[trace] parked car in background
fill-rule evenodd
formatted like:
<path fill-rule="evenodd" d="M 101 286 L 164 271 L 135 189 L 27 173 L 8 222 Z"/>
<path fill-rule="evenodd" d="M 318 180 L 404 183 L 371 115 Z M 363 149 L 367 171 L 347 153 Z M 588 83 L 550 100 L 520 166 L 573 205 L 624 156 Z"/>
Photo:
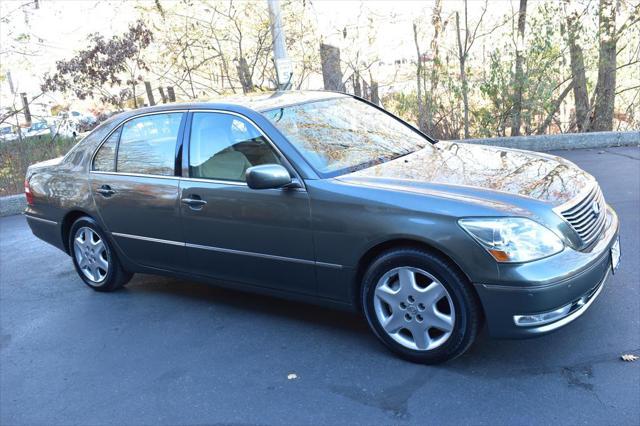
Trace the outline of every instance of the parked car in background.
<path fill-rule="evenodd" d="M 43 121 L 42 122 L 38 122 L 31 125 L 25 132 L 25 137 L 39 137 L 48 135 L 52 134 L 50 126 L 47 122 Z"/>
<path fill-rule="evenodd" d="M 3 141 L 12 141 L 17 140 L 19 136 L 18 135 L 14 130 L 14 126 L 8 125 L 1 125 L 0 128 L 0 140 Z"/>
<path fill-rule="evenodd" d="M 98 123 L 97 118 L 91 115 L 84 115 L 78 122 L 78 129 L 81 133 L 89 131 L 94 129 Z"/>
<path fill-rule="evenodd" d="M 485 322 L 491 335 L 498 337 L 533 337 L 553 331 L 580 317 L 599 295 L 609 275 L 615 271 L 619 260 L 618 219 L 593 177 L 563 158 L 525 151 L 434 140 L 379 107 L 352 96 L 327 92 L 286 92 L 270 96 L 215 103 L 169 104 L 127 112 L 111 118 L 75 146 L 65 157 L 29 166 L 25 182 L 27 222 L 35 235 L 69 254 L 82 281 L 96 291 L 112 291 L 124 286 L 135 272 L 171 275 L 360 311 L 379 340 L 398 355 L 415 362 L 434 363 L 454 358 L 468 350 Z"/>

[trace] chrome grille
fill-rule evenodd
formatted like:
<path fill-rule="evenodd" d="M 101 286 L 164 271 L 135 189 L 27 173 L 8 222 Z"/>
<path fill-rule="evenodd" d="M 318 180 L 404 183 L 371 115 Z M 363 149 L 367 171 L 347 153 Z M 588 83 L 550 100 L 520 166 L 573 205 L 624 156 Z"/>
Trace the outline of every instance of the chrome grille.
<path fill-rule="evenodd" d="M 594 189 L 583 199 L 571 207 L 561 212 L 562 216 L 573 228 L 582 240 L 584 248 L 590 245 L 599 237 L 605 225 L 606 211 L 606 204 L 602 193 L 598 185 L 595 185 Z"/>

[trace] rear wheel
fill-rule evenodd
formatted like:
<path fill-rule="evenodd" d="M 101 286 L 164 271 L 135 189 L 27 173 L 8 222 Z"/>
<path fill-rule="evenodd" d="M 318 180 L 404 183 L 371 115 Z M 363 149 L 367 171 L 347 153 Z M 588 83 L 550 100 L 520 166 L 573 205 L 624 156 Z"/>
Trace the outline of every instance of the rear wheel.
<path fill-rule="evenodd" d="M 362 290 L 362 304 L 367 321 L 378 338 L 390 349 L 404 358 L 416 362 L 431 364 L 453 359 L 466 351 L 474 341 L 481 324 L 481 310 L 476 296 L 466 278 L 446 259 L 424 250 L 408 248 L 391 250 L 374 259 L 364 275 Z"/>
<path fill-rule="evenodd" d="M 76 271 L 85 284 L 97 291 L 113 291 L 125 285 L 131 279 L 132 274 L 124 270 L 115 252 L 97 223 L 91 217 L 81 217 L 75 221 L 70 230 L 69 237 L 69 247 Z"/>

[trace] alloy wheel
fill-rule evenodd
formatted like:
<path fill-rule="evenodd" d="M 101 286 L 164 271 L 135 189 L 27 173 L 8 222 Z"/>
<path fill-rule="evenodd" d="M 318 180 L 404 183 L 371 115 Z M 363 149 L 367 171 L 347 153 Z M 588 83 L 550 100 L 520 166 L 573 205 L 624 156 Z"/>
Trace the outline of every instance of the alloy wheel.
<path fill-rule="evenodd" d="M 434 349 L 445 343 L 451 335 L 455 324 L 455 310 L 450 294 L 441 282 L 432 275 L 421 269 L 410 267 L 398 267 L 387 272 L 379 279 L 374 292 L 374 308 L 378 321 L 386 333 L 397 342 L 408 349 L 426 351 Z"/>
<path fill-rule="evenodd" d="M 74 255 L 79 268 L 87 279 L 96 284 L 102 283 L 105 279 L 109 270 L 109 259 L 107 249 L 104 242 L 98 234 L 92 229 L 88 227 L 80 227 L 76 232 L 74 236 Z"/>

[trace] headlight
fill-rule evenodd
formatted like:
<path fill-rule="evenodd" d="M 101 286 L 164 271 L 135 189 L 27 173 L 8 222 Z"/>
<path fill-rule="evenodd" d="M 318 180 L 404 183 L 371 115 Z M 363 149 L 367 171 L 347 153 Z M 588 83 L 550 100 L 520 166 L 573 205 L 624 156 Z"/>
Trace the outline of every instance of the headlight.
<path fill-rule="evenodd" d="M 459 220 L 459 224 L 499 262 L 525 262 L 540 259 L 557 253 L 563 250 L 564 245 L 558 236 L 547 228 L 532 220 L 525 218 L 470 218 Z"/>

